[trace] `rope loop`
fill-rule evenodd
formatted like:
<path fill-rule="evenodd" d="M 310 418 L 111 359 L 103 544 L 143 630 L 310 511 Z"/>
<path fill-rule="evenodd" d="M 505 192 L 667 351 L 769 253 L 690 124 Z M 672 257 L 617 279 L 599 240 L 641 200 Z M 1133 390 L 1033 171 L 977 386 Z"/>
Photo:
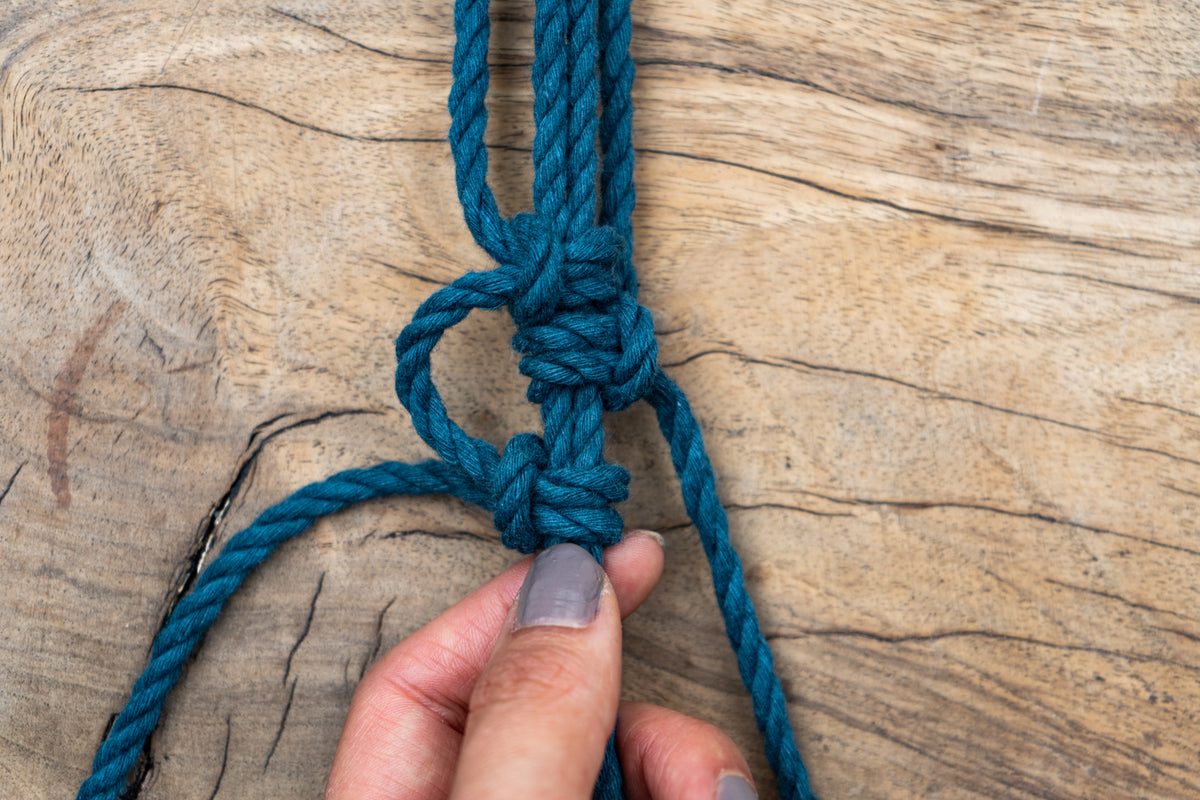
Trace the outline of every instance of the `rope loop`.
<path fill-rule="evenodd" d="M 190 654 L 237 587 L 280 543 L 306 530 L 316 519 L 368 499 L 403 494 L 447 493 L 490 510 L 505 545 L 527 554 L 564 541 L 580 544 L 600 560 L 603 549 L 621 541 L 622 519 L 612 505 L 627 500 L 630 475 L 623 467 L 606 462 L 603 411 L 618 411 L 644 398 L 655 410 L 681 484 L 683 501 L 711 565 L 716 596 L 783 800 L 815 800 L 790 727 L 785 696 L 773 670 L 773 655 L 756 619 L 698 425 L 681 390 L 659 369 L 651 314 L 636 301 L 637 277 L 632 264 L 634 206 L 630 0 L 535 0 L 533 83 L 534 87 L 533 212 L 503 218 L 488 182 L 487 123 L 489 0 L 454 0 L 456 40 L 452 69 L 450 144 L 465 222 L 474 239 L 499 265 L 492 270 L 468 273 L 428 297 L 396 340 L 395 388 L 419 435 L 442 459 L 415 465 L 389 463 L 342 473 L 302 489 L 264 513 L 249 528 L 233 536 L 170 615 L 154 642 L 150 662 L 97 753 L 91 777 L 81 786 L 77 800 L 117 800 Z M 530 379 L 528 397 L 540 407 L 544 434 L 519 433 L 500 451 L 490 442 L 471 437 L 451 419 L 432 378 L 431 354 L 445 332 L 477 309 L 496 310 L 507 307 L 517 327 L 512 346 L 524 354 L 518 369 Z M 618 800 L 624 796 L 614 737 L 609 739 L 593 799 Z"/>
<path fill-rule="evenodd" d="M 504 262 L 491 272 L 470 273 L 435 293 L 421 307 L 397 340 L 397 394 L 412 415 L 416 430 L 446 462 L 465 471 L 479 492 L 489 498 L 504 545 L 527 553 L 561 542 L 573 542 L 597 551 L 620 540 L 622 520 L 612 506 L 628 497 L 629 473 L 622 467 L 580 454 L 592 451 L 599 428 L 599 409 L 581 415 L 552 409 L 586 409 L 591 402 L 608 411 L 623 410 L 647 395 L 656 374 L 657 349 L 650 312 L 618 286 L 617 268 L 624 244 L 621 236 L 610 226 L 599 226 L 563 243 L 546 220 L 537 214 L 519 214 L 502 225 Z M 491 445 L 468 435 L 449 417 L 431 377 L 431 353 L 443 334 L 475 308 L 496 309 L 506 305 L 518 328 L 512 346 L 524 354 L 518 369 L 531 380 L 527 395 L 532 402 L 550 405 L 548 430 L 561 457 L 552 458 L 542 438 L 530 433 L 516 435 L 498 456 Z"/>

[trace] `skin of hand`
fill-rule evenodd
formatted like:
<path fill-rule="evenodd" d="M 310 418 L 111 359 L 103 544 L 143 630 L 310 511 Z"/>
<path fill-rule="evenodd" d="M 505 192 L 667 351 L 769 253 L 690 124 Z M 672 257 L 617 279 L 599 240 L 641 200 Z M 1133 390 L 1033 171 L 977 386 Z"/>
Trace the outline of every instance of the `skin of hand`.
<path fill-rule="evenodd" d="M 663 573 L 662 537 L 648 531 L 632 531 L 604 553 L 603 570 L 582 547 L 560 544 L 512 566 L 388 652 L 367 672 L 355 692 L 327 783 L 324 800 L 590 800 L 606 744 L 615 726 L 628 800 L 751 800 L 756 797 L 747 764 L 732 741 L 713 725 L 657 706 L 619 702 L 621 667 L 621 622 L 646 599 Z"/>

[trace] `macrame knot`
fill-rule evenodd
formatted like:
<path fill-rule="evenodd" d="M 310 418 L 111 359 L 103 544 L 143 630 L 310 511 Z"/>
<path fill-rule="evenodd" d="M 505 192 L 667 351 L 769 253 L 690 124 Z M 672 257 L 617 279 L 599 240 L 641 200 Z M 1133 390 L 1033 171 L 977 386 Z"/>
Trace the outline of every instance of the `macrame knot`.
<path fill-rule="evenodd" d="M 585 468 L 549 466 L 549 456 L 541 438 L 531 432 L 515 435 L 508 443 L 500 459 L 495 478 L 494 522 L 505 546 L 528 554 L 559 543 L 573 542 L 597 552 L 621 541 L 622 520 L 611 505 L 628 498 L 629 473 L 619 465 L 603 464 Z"/>
<path fill-rule="evenodd" d="M 506 266 L 512 284 L 508 308 L 518 328 L 512 347 L 525 354 L 519 368 L 531 381 L 527 395 L 532 402 L 543 403 L 553 388 L 578 389 L 590 385 L 598 388 L 605 410 L 623 410 L 647 395 L 656 371 L 657 349 L 650 312 L 629 294 L 619 289 L 616 268 L 622 253 L 622 238 L 612 227 L 597 227 L 564 244 L 559 242 L 547 224 L 536 215 L 522 214 L 510 220 L 508 249 L 514 263 Z"/>
<path fill-rule="evenodd" d="M 633 172 L 631 18 L 629 0 L 535 0 L 533 203 L 539 213 L 503 218 L 488 183 L 487 122 L 489 0 L 456 0 L 450 142 L 465 221 L 476 242 L 499 264 L 495 269 L 466 273 L 426 298 L 396 340 L 395 389 L 418 434 L 441 458 L 417 464 L 387 462 L 368 469 L 345 471 L 303 488 L 259 516 L 251 526 L 232 537 L 174 609 L 155 639 L 150 661 L 95 757 L 92 776 L 81 786 L 77 800 L 114 800 L 127 794 L 128 777 L 192 651 L 237 587 L 277 545 L 307 529 L 316 519 L 368 499 L 404 494 L 450 494 L 490 510 L 505 545 L 527 554 L 563 542 L 576 542 L 601 560 L 602 549 L 620 542 L 623 521 L 611 505 L 627 500 L 630 477 L 625 469 L 604 462 L 604 410 L 620 410 L 643 398 L 654 408 L 681 484 L 683 502 L 703 544 L 726 627 L 783 800 L 815 800 L 790 727 L 786 698 L 773 671 L 773 656 L 755 615 L 697 422 L 683 393 L 659 367 L 650 313 L 636 302 L 637 279 L 632 262 Z M 512 344 L 525 354 L 519 369 L 530 378 L 529 399 L 541 405 L 544 437 L 529 433 L 516 435 L 501 452 L 489 441 L 472 437 L 450 417 L 432 375 L 431 354 L 445 333 L 476 309 L 494 311 L 507 306 L 518 328 Z M 609 739 L 593 797 L 597 800 L 621 800 L 622 773 L 613 736 Z"/>

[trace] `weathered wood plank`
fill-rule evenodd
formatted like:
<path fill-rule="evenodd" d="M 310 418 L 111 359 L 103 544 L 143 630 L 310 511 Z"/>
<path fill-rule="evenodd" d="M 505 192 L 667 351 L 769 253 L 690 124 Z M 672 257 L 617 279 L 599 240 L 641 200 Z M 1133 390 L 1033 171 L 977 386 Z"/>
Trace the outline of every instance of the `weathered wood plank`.
<path fill-rule="evenodd" d="M 828 798 L 1176 798 L 1198 794 L 1200 605 L 1200 19 L 1193 3 L 971 3 L 647 3 L 636 6 L 638 261 L 668 370 L 692 395 L 818 791 Z M 429 290 L 486 261 L 461 225 L 445 134 L 452 31 L 449 4 L 110 0 L 17 0 L 0 12 L 0 500 L 0 797 L 72 797 L 110 716 L 121 707 L 171 599 L 235 531 L 288 491 L 342 468 L 427 454 L 391 393 L 392 339 Z M 145 798 L 318 796 L 355 682 L 373 658 L 509 562 L 484 515 L 441 499 L 376 502 L 326 521 L 274 557 L 236 596 L 185 675 L 153 740 Z M 625 518 L 668 533 L 668 568 L 661 587 L 627 627 L 626 692 L 713 720 L 733 734 L 771 796 L 755 728 L 651 414 L 642 408 L 612 418 L 612 451 L 637 477 Z M 533 424 L 500 315 L 479 314 L 446 338 L 435 366 L 448 403 L 470 430 L 498 442 Z M 528 204 L 530 4 L 497 3 L 490 143 L 497 196 L 509 212 Z"/>

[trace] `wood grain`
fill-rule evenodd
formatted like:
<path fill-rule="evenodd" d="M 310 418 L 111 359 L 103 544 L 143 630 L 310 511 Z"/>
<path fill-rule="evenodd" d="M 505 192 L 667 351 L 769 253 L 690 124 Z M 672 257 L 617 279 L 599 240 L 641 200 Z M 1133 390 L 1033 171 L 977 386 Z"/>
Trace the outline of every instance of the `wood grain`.
<path fill-rule="evenodd" d="M 753 594 L 774 649 L 800 743 L 822 798 L 1182 798 L 1200 793 L 1200 8 L 1194 2 L 703 2 L 644 1 L 635 6 L 638 264 L 667 369 L 689 393 L 703 424 Z M 199 0 L 13 0 L 0 7 L 0 678 L 0 798 L 73 797 L 111 715 L 121 707 L 167 608 L 229 536 L 289 491 L 341 468 L 427 455 L 391 393 L 392 340 L 424 296 L 464 270 L 489 266 L 461 224 L 445 136 L 452 30 L 450 3 Z M 318 797 L 355 683 L 372 659 L 510 562 L 484 514 L 437 498 L 371 503 L 327 521 L 279 552 L 235 597 L 175 691 L 149 749 L 142 799 Z M 627 629 L 626 694 L 710 719 L 727 729 L 747 754 L 767 798 L 775 795 L 696 543 L 651 416 L 644 407 L 611 418 L 611 453 L 636 474 L 625 519 L 668 534 L 668 573 Z M 495 442 L 534 425 L 500 315 L 474 314 L 436 353 L 436 376 L 457 419 Z M 508 213 L 528 206 L 530 3 L 497 0 L 490 140 L 496 193 Z"/>

